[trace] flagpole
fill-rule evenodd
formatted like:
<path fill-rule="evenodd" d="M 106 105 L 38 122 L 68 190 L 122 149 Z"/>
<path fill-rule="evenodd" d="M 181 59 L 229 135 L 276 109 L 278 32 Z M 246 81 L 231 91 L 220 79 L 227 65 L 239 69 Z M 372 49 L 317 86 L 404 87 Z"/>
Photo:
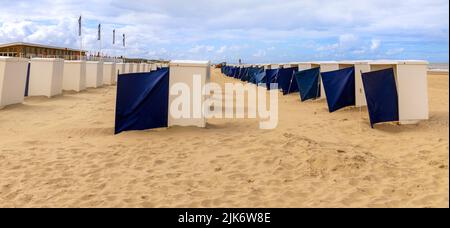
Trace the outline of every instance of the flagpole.
<path fill-rule="evenodd" d="M 82 52 L 83 48 L 82 39 L 82 14 L 80 14 L 79 21 L 79 29 L 80 45 L 80 62 L 82 59 Z"/>
<path fill-rule="evenodd" d="M 82 45 L 83 42 L 82 35 L 80 35 L 80 62 L 82 59 L 82 55 L 83 43 Z"/>
<path fill-rule="evenodd" d="M 102 42 L 101 37 L 99 41 L 100 43 L 100 61 L 102 61 L 102 55 L 103 57 L 102 50 Z"/>

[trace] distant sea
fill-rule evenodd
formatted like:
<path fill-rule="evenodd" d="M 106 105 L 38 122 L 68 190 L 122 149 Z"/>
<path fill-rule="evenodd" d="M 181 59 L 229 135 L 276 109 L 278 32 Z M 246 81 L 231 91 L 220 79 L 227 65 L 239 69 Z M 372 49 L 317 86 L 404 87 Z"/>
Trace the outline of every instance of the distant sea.
<path fill-rule="evenodd" d="M 429 69 L 438 70 L 449 70 L 449 63 L 430 63 L 429 65 Z"/>

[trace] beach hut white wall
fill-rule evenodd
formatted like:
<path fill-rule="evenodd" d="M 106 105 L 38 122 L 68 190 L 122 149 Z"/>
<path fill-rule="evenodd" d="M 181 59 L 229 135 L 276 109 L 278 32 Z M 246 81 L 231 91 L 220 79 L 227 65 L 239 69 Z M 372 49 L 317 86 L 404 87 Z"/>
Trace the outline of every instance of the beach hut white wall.
<path fill-rule="evenodd" d="M 82 61 L 78 60 L 76 61 L 65 61 L 64 64 L 63 86 L 63 90 L 70 91 L 74 91 L 79 92 L 86 89 L 86 61 Z"/>
<path fill-rule="evenodd" d="M 28 60 L 22 58 L 4 57 L 0 57 L 0 109 L 8 105 L 23 103 L 24 99 L 25 89 L 26 83 L 28 64 Z"/>
<path fill-rule="evenodd" d="M 99 61 L 87 61 L 86 64 L 86 87 L 89 88 L 97 88 L 102 86 L 103 84 L 103 62 Z"/>
<path fill-rule="evenodd" d="M 124 74 L 125 72 L 125 64 L 123 63 L 116 63 L 116 68 L 117 74 Z"/>
<path fill-rule="evenodd" d="M 295 64 L 297 65 L 297 66 L 299 70 L 305 70 L 310 69 L 312 68 L 312 64 L 307 62 L 300 62 Z"/>
<path fill-rule="evenodd" d="M 149 66 L 149 64 L 148 63 L 144 63 L 143 66 L 143 72 L 149 72 L 150 71 Z"/>
<path fill-rule="evenodd" d="M 138 67 L 139 67 L 138 63 L 132 63 L 133 67 L 132 68 L 132 73 L 138 73 L 139 72 L 138 69 L 139 71 Z"/>
<path fill-rule="evenodd" d="M 116 68 L 116 64 L 111 62 L 108 62 L 103 64 L 103 84 L 108 85 L 114 85 L 116 82 L 116 75 L 117 77 Z"/>
<path fill-rule="evenodd" d="M 173 84 L 174 85 L 178 83 L 183 83 L 189 87 L 190 91 L 190 99 L 191 103 L 190 112 L 191 110 L 190 117 L 179 119 L 181 118 L 173 118 L 169 113 L 168 125 L 171 126 L 189 126 L 206 127 L 206 120 L 203 109 L 204 108 L 196 109 L 200 107 L 194 107 L 194 99 L 200 99 L 202 106 L 205 101 L 205 96 L 199 93 L 208 81 L 210 77 L 210 61 L 171 61 L 169 67 L 170 65 L 170 77 L 169 88 L 173 88 Z M 175 95 L 169 95 L 169 112 L 170 114 L 170 104 L 179 97 Z M 200 75 L 200 85 L 194 85 L 194 75 Z M 198 111 L 198 116 L 193 115 Z M 197 88 L 197 86 L 201 86 L 201 88 Z"/>
<path fill-rule="evenodd" d="M 401 124 L 413 124 L 417 123 L 421 120 L 429 120 L 429 114 L 428 85 L 427 77 L 428 62 L 424 61 L 419 61 L 411 60 L 409 61 L 373 61 L 369 63 L 370 67 L 370 71 L 374 71 L 393 68 L 395 76 L 399 101 L 399 118 Z"/>
<path fill-rule="evenodd" d="M 33 58 L 30 62 L 30 68 L 28 90 L 28 96 L 45 96 L 49 98 L 58 95 L 62 94 L 63 81 L 64 65 L 64 60 L 55 58 Z"/>
<path fill-rule="evenodd" d="M 136 73 L 140 73 L 143 72 L 142 66 L 143 67 L 142 63 L 137 63 L 136 66 Z"/>
<path fill-rule="evenodd" d="M 270 64 L 270 69 L 279 69 L 280 67 L 280 65 L 278 64 Z"/>
<path fill-rule="evenodd" d="M 124 72 L 125 74 L 132 73 L 133 69 L 132 70 L 133 65 L 130 63 L 125 63 L 124 66 L 125 64 L 125 68 Z"/>

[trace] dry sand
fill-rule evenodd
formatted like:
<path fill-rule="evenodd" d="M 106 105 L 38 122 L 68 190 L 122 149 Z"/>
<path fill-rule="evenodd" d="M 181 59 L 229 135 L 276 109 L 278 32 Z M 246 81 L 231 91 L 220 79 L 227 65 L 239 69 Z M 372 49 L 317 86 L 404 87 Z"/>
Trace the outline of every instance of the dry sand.
<path fill-rule="evenodd" d="M 431 120 L 412 126 L 398 126 L 394 124 L 378 125 L 375 130 L 370 129 L 367 113 L 364 109 L 362 121 L 358 109 L 346 109 L 333 114 L 328 114 L 325 101 L 300 102 L 297 94 L 280 98 L 280 121 L 277 130 L 266 131 L 258 129 L 258 120 L 230 120 L 210 119 L 208 129 L 178 128 L 125 133 L 113 136 L 115 95 L 115 87 L 93 89 L 77 94 L 68 94 L 53 99 L 41 98 L 27 98 L 24 104 L 7 107 L 0 112 L 0 207 L 449 207 L 449 76 L 430 75 L 429 84 Z M 212 79 L 220 83 L 233 80 L 224 77 L 214 70 Z"/>

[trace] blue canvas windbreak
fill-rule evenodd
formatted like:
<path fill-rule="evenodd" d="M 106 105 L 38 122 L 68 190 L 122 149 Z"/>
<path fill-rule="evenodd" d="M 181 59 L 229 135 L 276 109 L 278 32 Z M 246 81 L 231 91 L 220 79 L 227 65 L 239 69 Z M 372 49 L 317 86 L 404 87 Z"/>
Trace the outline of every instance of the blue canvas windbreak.
<path fill-rule="evenodd" d="M 234 73 L 235 69 L 234 67 L 230 67 L 229 71 L 227 75 L 228 77 L 232 77 Z"/>
<path fill-rule="evenodd" d="M 264 72 L 266 72 L 266 88 L 270 90 L 271 88 L 270 84 L 275 83 L 277 83 L 277 80 L 279 69 L 268 69 Z"/>
<path fill-rule="evenodd" d="M 162 68 L 160 70 L 148 73 L 136 73 L 124 75 L 119 75 L 117 85 L 116 115 L 115 120 L 115 134 L 125 131 L 134 130 L 142 130 L 155 128 L 168 127 L 169 79 L 169 68 Z"/>
<path fill-rule="evenodd" d="M 235 70 L 234 75 L 233 73 L 233 78 L 237 78 L 239 76 L 241 69 L 242 68 L 236 67 Z"/>
<path fill-rule="evenodd" d="M 229 66 L 225 66 L 223 67 L 222 68 L 222 73 L 227 76 L 228 76 L 229 68 Z"/>
<path fill-rule="evenodd" d="M 255 83 L 258 85 L 264 86 L 265 87 L 267 82 L 266 79 L 266 71 L 264 69 L 260 69 L 258 73 L 255 76 Z"/>
<path fill-rule="evenodd" d="M 298 71 L 298 68 L 282 68 L 284 69 L 279 69 L 278 76 L 278 83 L 284 95 L 286 95 L 292 93 L 299 92 L 299 87 L 298 89 L 297 81 L 294 75 L 296 74 L 294 73 Z"/>
<path fill-rule="evenodd" d="M 253 68 L 251 67 L 247 68 L 246 68 L 245 74 L 243 74 L 243 75 L 240 79 L 240 80 L 245 82 L 249 81 L 249 78 Z"/>
<path fill-rule="evenodd" d="M 257 84 L 258 79 L 258 75 L 265 70 L 263 68 L 259 68 L 255 67 L 249 72 L 249 78 L 248 82 L 255 84 Z"/>
<path fill-rule="evenodd" d="M 245 82 L 250 82 L 257 69 L 258 68 L 250 67 L 248 68 L 247 69 L 246 74 L 240 79 Z"/>
<path fill-rule="evenodd" d="M 300 71 L 295 74 L 296 79 L 300 93 L 301 101 L 303 102 L 307 100 L 314 99 L 315 99 L 321 96 L 320 79 L 320 68 L 313 68 L 306 70 Z"/>
<path fill-rule="evenodd" d="M 330 112 L 334 112 L 342 108 L 350 106 L 354 106 L 356 104 L 355 89 L 355 68 L 353 67 L 324 73 L 321 73 L 322 80 L 327 98 L 328 107 Z"/>
<path fill-rule="evenodd" d="M 239 78 L 240 73 L 241 75 L 242 68 L 238 67 L 236 72 L 234 76 L 235 79 Z"/>
<path fill-rule="evenodd" d="M 227 76 L 230 77 L 232 77 L 233 76 L 235 71 L 235 67 L 230 67 L 228 71 L 228 72 Z"/>
<path fill-rule="evenodd" d="M 394 73 L 394 71 L 391 67 L 391 69 L 381 70 L 362 74 L 362 78 L 363 84 L 365 91 L 369 114 L 372 129 L 374 124 L 378 123 L 394 121 L 399 121 L 398 96 Z"/>
<path fill-rule="evenodd" d="M 248 68 L 241 68 L 241 71 L 238 78 L 239 79 L 241 80 L 244 76 L 245 77 L 248 71 Z"/>

